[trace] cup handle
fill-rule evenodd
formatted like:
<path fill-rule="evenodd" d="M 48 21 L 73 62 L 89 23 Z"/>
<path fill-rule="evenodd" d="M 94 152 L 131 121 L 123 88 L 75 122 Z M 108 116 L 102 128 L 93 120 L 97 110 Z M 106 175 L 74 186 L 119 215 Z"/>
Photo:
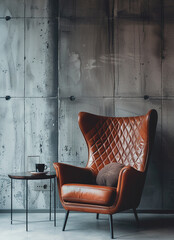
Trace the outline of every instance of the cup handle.
<path fill-rule="evenodd" d="M 45 165 L 44 170 L 46 170 L 48 168 L 47 165 Z"/>

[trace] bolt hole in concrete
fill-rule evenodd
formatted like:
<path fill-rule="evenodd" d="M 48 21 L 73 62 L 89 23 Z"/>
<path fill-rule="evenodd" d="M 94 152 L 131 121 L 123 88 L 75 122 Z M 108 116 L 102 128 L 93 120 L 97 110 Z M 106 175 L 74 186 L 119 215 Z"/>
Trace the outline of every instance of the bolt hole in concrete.
<path fill-rule="evenodd" d="M 12 98 L 10 96 L 6 96 L 5 98 L 6 100 L 10 100 Z"/>
<path fill-rule="evenodd" d="M 148 100 L 149 98 L 149 96 L 148 95 L 144 95 L 144 100 Z"/>
<path fill-rule="evenodd" d="M 6 21 L 8 21 L 12 18 L 9 16 L 7 16 L 5 17 Z"/>
<path fill-rule="evenodd" d="M 74 96 L 70 96 L 70 100 L 73 101 L 75 100 L 75 97 Z"/>

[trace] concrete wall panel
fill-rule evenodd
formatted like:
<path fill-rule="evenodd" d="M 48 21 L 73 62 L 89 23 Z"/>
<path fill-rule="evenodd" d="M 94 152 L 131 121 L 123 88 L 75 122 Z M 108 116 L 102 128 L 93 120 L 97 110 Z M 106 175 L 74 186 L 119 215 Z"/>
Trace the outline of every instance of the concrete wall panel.
<path fill-rule="evenodd" d="M 112 115 L 114 108 L 113 101 L 112 99 L 88 98 L 87 100 L 83 99 L 76 99 L 75 101 L 71 101 L 68 99 L 61 99 L 59 106 L 59 148 L 58 146 L 59 152 L 59 159 L 58 157 L 59 162 L 63 162 L 82 167 L 86 166 L 88 158 L 88 153 L 86 143 L 79 128 L 78 123 L 78 113 L 82 111 L 89 112 L 95 114 L 108 115 Z"/>
<path fill-rule="evenodd" d="M 25 7 L 26 10 L 25 15 L 27 17 L 38 17 L 42 18 L 53 17 L 57 17 L 58 15 L 58 1 L 56 0 L 26 0 Z"/>
<path fill-rule="evenodd" d="M 145 95 L 158 96 L 161 92 L 161 66 L 160 53 L 161 49 L 160 26 L 161 25 L 150 22 L 145 22 L 140 19 L 116 19 L 118 26 L 118 31 L 115 31 L 115 39 L 118 39 L 118 43 L 115 47 L 116 54 L 118 58 L 118 71 L 114 71 L 118 76 L 118 82 L 115 83 L 116 94 L 123 96 L 141 96 Z"/>
<path fill-rule="evenodd" d="M 155 141 L 152 153 L 149 163 L 149 167 L 148 169 L 147 176 L 143 193 L 141 203 L 139 207 L 141 209 L 161 209 L 162 207 L 162 179 L 163 181 L 162 172 L 162 153 L 161 148 L 162 150 L 161 135 L 161 101 L 159 100 L 153 100 L 133 99 L 130 98 L 126 99 L 120 99 L 116 100 L 115 105 L 115 115 L 118 116 L 130 116 L 143 115 L 147 113 L 150 109 L 156 109 L 158 113 L 158 118 L 157 131 L 155 139 Z"/>
<path fill-rule="evenodd" d="M 10 180 L 7 175 L 11 172 L 18 172 L 27 170 L 28 155 L 40 155 L 40 161 L 44 161 L 53 170 L 52 163 L 57 161 L 57 101 L 57 87 L 58 83 L 57 76 L 57 20 L 52 18 L 58 10 L 53 3 L 53 1 L 25 1 L 25 11 L 26 15 L 24 17 L 24 1 L 17 0 L 11 1 L 1 1 L 0 2 L 0 27 L 1 31 L 0 40 L 0 132 L 0 178 L 1 182 L 0 199 L 0 209 L 10 209 Z M 42 208 L 49 209 L 49 196 L 48 192 L 34 191 L 34 182 L 29 182 L 30 209 Z M 22 210 L 25 206 L 25 186 L 23 181 L 14 181 L 13 189 L 14 191 L 14 208 Z M 4 97 L 8 95 L 12 97 L 10 100 L 6 101 Z M 11 16 L 11 19 L 1 19 L 6 16 Z"/>
<path fill-rule="evenodd" d="M 4 20 L 6 19 L 1 19 L 0 22 L 1 37 L 0 38 L 0 92 L 0 96 L 3 97 L 7 95 L 18 97 L 23 97 L 24 95 L 24 27 L 23 20 L 19 19 L 12 19 L 8 21 Z"/>
<path fill-rule="evenodd" d="M 30 99 L 26 99 L 25 102 L 25 144 L 26 142 L 25 151 L 25 170 L 32 170 L 30 169 L 32 165 L 29 161 L 33 160 L 32 159 L 27 156 L 40 156 L 39 163 L 44 163 L 53 170 L 52 166 L 53 162 L 57 162 L 57 148 L 58 144 L 57 139 L 57 99 L 42 99 L 34 98 Z M 49 209 L 49 191 L 42 192 L 44 191 L 33 191 L 34 187 L 34 181 L 30 183 L 29 187 L 30 205 L 30 209 Z M 38 162 L 38 157 L 36 161 L 34 158 L 33 162 Z M 49 181 L 45 181 L 45 185 L 46 184 L 49 184 Z M 42 180 L 41 183 L 44 183 Z"/>
<path fill-rule="evenodd" d="M 116 6 L 117 16 L 122 17 L 142 17 L 144 13 L 144 11 L 147 11 L 147 5 L 146 1 L 142 0 L 115 0 L 115 4 L 117 4 Z"/>
<path fill-rule="evenodd" d="M 25 28 L 26 28 L 25 43 L 25 53 L 26 57 L 25 72 L 25 93 L 27 97 L 37 97 L 56 96 L 57 94 L 57 45 L 57 21 L 49 19 L 33 19 L 27 18 Z"/>
<path fill-rule="evenodd" d="M 174 79 L 173 81 L 174 71 L 173 65 L 174 57 L 174 48 L 173 44 L 174 40 L 174 33 L 173 29 L 174 23 L 174 18 L 167 20 L 167 21 L 164 26 L 164 39 L 165 41 L 163 54 L 164 56 L 162 69 L 163 73 L 163 95 L 166 96 L 174 96 Z"/>
<path fill-rule="evenodd" d="M 114 16 L 116 16 L 122 18 L 141 18 L 145 20 L 146 19 L 150 19 L 154 21 L 158 21 L 161 16 L 161 0 L 118 0 L 114 0 L 112 1 L 114 12 Z"/>
<path fill-rule="evenodd" d="M 4 17 L 8 16 L 13 17 L 24 17 L 24 0 L 1 0 L 0 3 L 0 17 Z"/>
<path fill-rule="evenodd" d="M 8 174 L 14 172 L 24 171 L 24 120 L 23 122 L 24 116 L 24 99 L 12 99 L 8 101 L 4 99 L 0 99 L 0 117 L 1 121 L 0 128 L 0 177 L 1 181 L 0 188 L 0 208 L 3 209 L 10 208 L 10 179 L 8 178 Z M 14 194 L 14 208 L 20 209 L 24 207 L 24 203 L 22 198 L 23 184 L 20 182 L 18 185 L 17 190 Z"/>
<path fill-rule="evenodd" d="M 108 34 L 108 24 L 106 21 L 94 20 L 94 24 L 86 23 L 77 23 L 73 21 L 61 20 L 59 39 L 59 91 L 61 97 L 74 95 L 75 96 L 84 96 L 82 97 L 94 96 L 98 97 L 103 96 L 113 96 L 114 92 L 114 63 L 112 54 L 110 54 L 111 46 L 110 40 Z"/>
<path fill-rule="evenodd" d="M 119 55 L 119 68 L 118 72 L 119 76 L 119 82 L 116 83 L 116 88 L 118 92 L 118 94 L 122 96 L 127 95 L 140 95 L 142 86 L 141 85 L 141 66 L 140 64 L 141 60 L 140 44 L 139 40 L 142 33 L 142 24 L 137 21 L 136 19 L 132 20 L 123 19 L 119 19 L 118 28 L 118 33 L 114 33 L 117 35 L 119 44 L 118 46 L 118 50 L 117 51 Z M 129 41 L 126 40 L 129 39 Z"/>
<path fill-rule="evenodd" d="M 164 13 L 165 23 L 167 19 L 168 20 L 169 20 L 174 18 L 174 13 L 173 15 L 174 11 L 174 1 L 172 0 L 165 0 L 164 2 L 163 0 Z"/>
<path fill-rule="evenodd" d="M 173 149 L 174 143 L 174 115 L 173 111 L 174 101 L 173 99 L 169 100 L 163 100 L 163 104 L 162 125 L 162 144 L 163 156 L 162 154 L 163 160 L 163 208 L 166 209 L 174 209 L 174 176 L 173 172 L 174 166 L 174 147 Z"/>
<path fill-rule="evenodd" d="M 30 99 L 26 99 L 25 104 L 25 135 L 26 149 L 25 154 L 26 160 L 27 162 L 27 156 L 31 156 L 33 155 L 40 156 L 41 160 L 41 162 L 47 162 L 47 157 L 56 156 L 57 154 L 57 110 L 56 112 L 57 106 L 57 100 L 55 99 L 39 99 L 34 98 Z"/>
<path fill-rule="evenodd" d="M 88 1 L 82 0 L 60 0 L 59 3 L 60 15 L 61 17 L 70 18 L 78 18 L 82 19 L 89 18 L 87 19 L 94 18 L 108 18 L 111 12 L 112 13 L 114 17 L 129 18 L 138 18 L 136 17 L 145 18 L 150 18 L 154 20 L 156 20 L 160 17 L 161 11 L 161 0 L 106 0 L 92 0 Z"/>
<path fill-rule="evenodd" d="M 160 96 L 161 94 L 161 49 L 162 45 L 161 34 L 161 27 L 159 23 L 160 22 L 147 21 L 142 24 L 140 38 L 140 60 L 141 82 L 141 94 L 143 95 L 156 96 Z"/>
<path fill-rule="evenodd" d="M 101 18 L 105 17 L 107 18 L 111 8 L 112 7 L 114 6 L 115 0 L 87 0 L 89 1 L 83 0 L 60 0 L 59 3 L 59 4 L 60 17 L 67 18 L 71 18 L 88 19 Z"/>

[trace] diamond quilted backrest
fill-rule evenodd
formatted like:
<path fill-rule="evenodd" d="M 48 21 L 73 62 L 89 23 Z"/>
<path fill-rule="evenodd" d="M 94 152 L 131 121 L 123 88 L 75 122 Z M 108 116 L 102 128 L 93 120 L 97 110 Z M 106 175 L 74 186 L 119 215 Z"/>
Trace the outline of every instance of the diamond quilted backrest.
<path fill-rule="evenodd" d="M 149 138 L 149 118 L 150 112 L 143 116 L 116 118 L 118 117 L 107 117 L 99 116 L 88 113 L 79 113 L 79 125 L 87 143 L 88 147 L 88 160 L 87 167 L 91 168 L 96 175 L 107 163 L 116 162 L 131 166 L 138 170 L 143 171 L 145 170 L 149 146 L 148 142 Z"/>

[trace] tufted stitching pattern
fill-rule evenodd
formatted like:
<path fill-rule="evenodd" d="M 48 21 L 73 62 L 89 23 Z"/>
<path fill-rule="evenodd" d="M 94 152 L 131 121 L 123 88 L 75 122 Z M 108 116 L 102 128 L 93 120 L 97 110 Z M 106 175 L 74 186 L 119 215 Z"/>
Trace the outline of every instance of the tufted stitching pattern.
<path fill-rule="evenodd" d="M 147 127 L 146 125 L 145 116 L 141 116 L 137 117 L 123 118 L 100 117 L 97 123 L 85 136 L 88 144 L 89 150 L 89 160 L 87 166 L 93 169 L 96 174 L 107 164 L 112 162 L 116 162 L 131 166 L 138 170 L 144 170 L 145 162 L 146 158 L 147 140 L 147 134 L 143 134 L 142 128 Z"/>

